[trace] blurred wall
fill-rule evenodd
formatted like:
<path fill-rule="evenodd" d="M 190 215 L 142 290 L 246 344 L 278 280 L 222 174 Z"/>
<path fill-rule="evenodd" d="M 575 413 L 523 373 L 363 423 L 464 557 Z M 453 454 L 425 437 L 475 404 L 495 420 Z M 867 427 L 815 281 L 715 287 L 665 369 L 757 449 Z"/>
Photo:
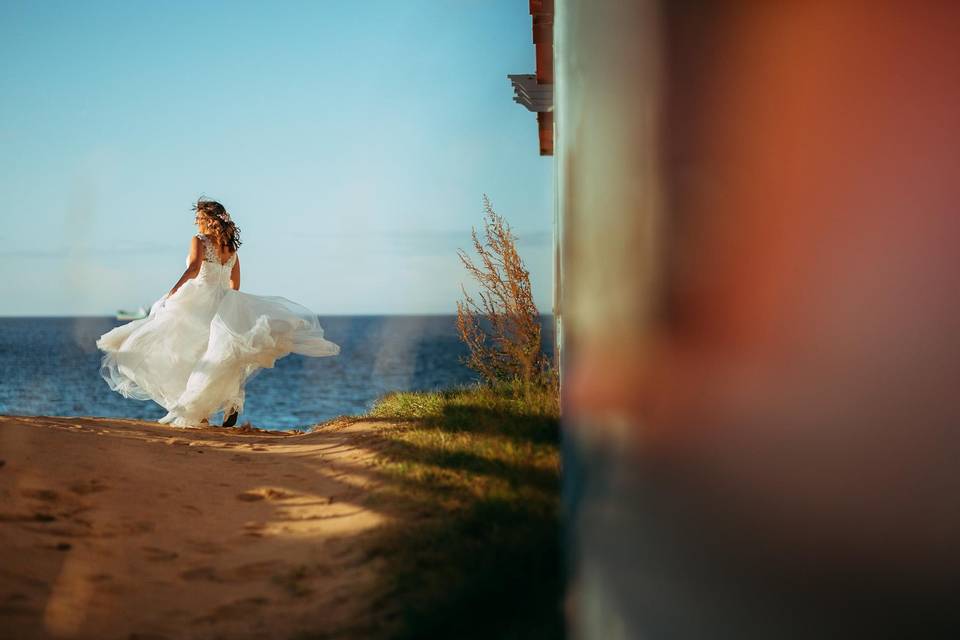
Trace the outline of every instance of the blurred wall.
<path fill-rule="evenodd" d="M 957 44 L 960 4 L 947 2 L 632 2 L 557 0 L 555 29 L 557 174 L 563 352 L 564 472 L 571 573 L 568 612 L 572 637 L 888 637 L 899 629 L 948 636 L 959 630 L 954 586 L 960 576 L 960 295 L 960 214 L 960 48 Z"/>

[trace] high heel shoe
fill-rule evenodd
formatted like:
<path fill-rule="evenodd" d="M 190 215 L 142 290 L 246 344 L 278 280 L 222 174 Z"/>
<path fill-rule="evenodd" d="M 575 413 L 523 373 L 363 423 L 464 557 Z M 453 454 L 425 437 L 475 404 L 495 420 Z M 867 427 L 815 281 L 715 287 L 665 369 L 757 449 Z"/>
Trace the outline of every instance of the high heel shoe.
<path fill-rule="evenodd" d="M 237 411 L 235 411 L 226 416 L 222 424 L 223 427 L 233 427 L 236 423 L 239 415 Z"/>

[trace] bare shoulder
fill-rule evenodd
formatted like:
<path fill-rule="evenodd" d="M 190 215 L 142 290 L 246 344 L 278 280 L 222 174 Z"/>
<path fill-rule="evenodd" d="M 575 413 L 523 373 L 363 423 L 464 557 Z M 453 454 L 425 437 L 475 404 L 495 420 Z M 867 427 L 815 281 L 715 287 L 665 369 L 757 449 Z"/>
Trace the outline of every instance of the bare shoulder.
<path fill-rule="evenodd" d="M 203 238 L 199 235 L 194 235 L 191 239 L 189 251 L 190 251 L 190 256 L 194 259 L 202 256 L 204 251 L 203 246 Z"/>

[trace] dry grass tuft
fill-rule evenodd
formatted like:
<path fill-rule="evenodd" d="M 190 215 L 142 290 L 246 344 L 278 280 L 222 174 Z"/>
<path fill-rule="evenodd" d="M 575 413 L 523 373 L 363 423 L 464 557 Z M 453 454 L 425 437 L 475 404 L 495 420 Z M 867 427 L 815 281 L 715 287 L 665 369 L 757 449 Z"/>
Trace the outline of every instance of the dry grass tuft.
<path fill-rule="evenodd" d="M 464 299 L 457 302 L 457 328 L 460 336 L 469 349 L 470 355 L 464 362 L 488 383 L 514 380 L 537 384 L 549 383 L 553 375 L 549 360 L 542 351 L 540 315 L 534 302 L 528 273 L 519 254 L 510 225 L 493 209 L 488 197 L 483 195 L 484 231 L 482 240 L 476 229 L 472 230 L 473 245 L 478 261 L 474 262 L 463 249 L 457 251 L 461 261 L 480 290 L 474 298 L 462 287 Z"/>

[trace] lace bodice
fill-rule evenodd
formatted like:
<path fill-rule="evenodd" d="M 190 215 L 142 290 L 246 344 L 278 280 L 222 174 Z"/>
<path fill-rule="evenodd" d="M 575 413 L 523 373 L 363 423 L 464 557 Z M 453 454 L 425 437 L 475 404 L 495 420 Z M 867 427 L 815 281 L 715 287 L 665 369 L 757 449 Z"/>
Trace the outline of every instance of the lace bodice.
<path fill-rule="evenodd" d="M 213 240 L 202 234 L 198 233 L 197 236 L 201 241 L 203 248 L 203 257 L 200 271 L 196 278 L 202 282 L 218 284 L 223 287 L 229 287 L 229 277 L 237 258 L 236 251 L 225 263 L 221 264 Z"/>

